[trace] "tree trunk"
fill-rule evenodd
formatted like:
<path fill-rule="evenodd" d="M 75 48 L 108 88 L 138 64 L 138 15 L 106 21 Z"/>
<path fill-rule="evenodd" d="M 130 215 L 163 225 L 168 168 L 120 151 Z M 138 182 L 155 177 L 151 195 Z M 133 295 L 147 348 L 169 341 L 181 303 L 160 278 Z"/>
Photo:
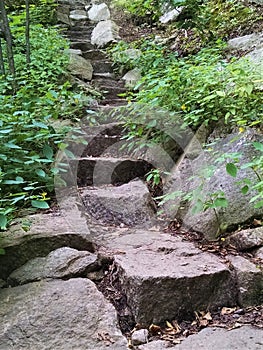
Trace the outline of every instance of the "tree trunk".
<path fill-rule="evenodd" d="M 4 0 L 0 0 L 0 13 L 1 27 L 3 30 L 3 34 L 5 38 L 6 42 L 7 55 L 9 67 L 10 74 L 11 74 L 13 78 L 12 85 L 14 92 L 15 90 L 15 85 L 16 87 L 15 78 L 15 67 L 13 51 L 13 42 L 8 19 L 5 7 L 5 2 Z"/>
<path fill-rule="evenodd" d="M 0 75 L 4 75 L 5 77 L 5 73 L 4 60 L 3 56 L 2 43 L 1 36 L 0 39 Z"/>
<path fill-rule="evenodd" d="M 26 31 L 25 35 L 26 41 L 26 57 L 27 69 L 29 73 L 30 67 L 30 15 L 29 4 L 29 0 L 26 0 Z"/>

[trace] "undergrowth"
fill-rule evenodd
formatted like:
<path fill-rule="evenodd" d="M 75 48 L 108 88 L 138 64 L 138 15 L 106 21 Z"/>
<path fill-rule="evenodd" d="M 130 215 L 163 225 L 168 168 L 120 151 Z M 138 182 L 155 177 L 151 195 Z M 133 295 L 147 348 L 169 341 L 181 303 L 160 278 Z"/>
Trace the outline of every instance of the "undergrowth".
<path fill-rule="evenodd" d="M 16 90 L 14 91 L 11 83 L 14 78 L 7 74 L 0 77 L 0 212 L 0 229 L 6 229 L 15 217 L 20 215 L 20 211 L 26 209 L 32 212 L 41 209 L 47 209 L 54 192 L 53 178 L 60 170 L 53 165 L 56 151 L 68 148 L 64 141 L 66 134 L 73 129 L 71 125 L 58 127 L 56 120 L 70 118 L 75 120 L 81 117 L 90 100 L 80 92 L 74 91 L 70 83 L 66 80 L 68 57 L 64 52 L 68 47 L 67 41 L 61 36 L 56 28 L 50 27 L 46 28 L 40 24 L 31 23 L 30 37 L 31 51 L 31 58 L 30 69 L 26 66 L 25 47 L 24 22 L 25 16 L 23 10 L 10 14 L 10 24 L 13 37 L 13 47 L 16 72 Z M 6 54 L 4 46 L 4 59 L 7 66 Z M 40 7 L 37 13 L 33 12 L 37 17 L 40 13 Z"/>

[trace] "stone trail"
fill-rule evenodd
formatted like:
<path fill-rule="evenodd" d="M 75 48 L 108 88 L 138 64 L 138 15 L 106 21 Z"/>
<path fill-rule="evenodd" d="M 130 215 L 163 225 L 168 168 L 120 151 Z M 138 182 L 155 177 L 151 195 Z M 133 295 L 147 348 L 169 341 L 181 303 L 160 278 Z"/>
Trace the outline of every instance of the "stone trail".
<path fill-rule="evenodd" d="M 263 303 L 263 286 L 262 271 L 253 263 L 242 257 L 228 257 L 224 260 L 208 252 L 204 253 L 191 243 L 161 231 L 156 215 L 156 208 L 146 185 L 142 180 L 152 166 L 140 155 L 135 156 L 120 147 L 123 130 L 121 123 L 112 123 L 85 129 L 88 144 L 77 156 L 77 160 L 69 161 L 68 167 L 74 178 L 66 189 L 57 194 L 61 210 L 47 214 L 37 214 L 21 219 L 6 232 L 1 233 L 0 242 L 6 253 L 0 259 L 0 349 L 59 349 L 116 350 L 127 349 L 127 340 L 121 332 L 120 326 L 125 317 L 147 328 L 153 323 L 160 324 L 173 320 L 191 319 L 196 311 L 219 310 L 223 307 L 242 307 Z M 87 59 L 91 81 L 80 75 L 81 69 L 75 75 L 84 84 L 91 84 L 107 91 L 106 97 L 97 108 L 109 108 L 124 104 L 123 99 L 117 96 L 125 87 L 114 75 L 111 65 L 102 49 L 90 41 L 93 31 L 99 21 L 92 4 L 85 0 L 62 0 L 59 6 L 59 19 L 68 28 L 67 34 L 71 41 L 72 54 Z M 221 349 L 258 350 L 262 348 L 263 330 L 248 325 L 229 331 L 218 328 L 209 328 L 182 340 L 181 344 L 175 345 L 158 339 L 148 342 L 148 336 L 138 336 L 133 348 L 138 350 L 165 349 L 185 350 L 199 348 L 208 350 Z M 96 284 L 106 278 L 109 282 L 103 293 L 111 293 L 123 303 L 122 316 L 118 315 L 113 306 L 98 289 Z M 251 243 L 251 236 L 248 232 L 249 249 L 262 245 L 262 241 Z M 104 9 L 103 16 L 108 16 L 107 6 L 103 4 L 99 9 Z M 92 6 L 92 15 L 96 22 L 92 22 L 89 18 Z M 245 240 L 243 236 L 242 246 L 244 250 Z"/>

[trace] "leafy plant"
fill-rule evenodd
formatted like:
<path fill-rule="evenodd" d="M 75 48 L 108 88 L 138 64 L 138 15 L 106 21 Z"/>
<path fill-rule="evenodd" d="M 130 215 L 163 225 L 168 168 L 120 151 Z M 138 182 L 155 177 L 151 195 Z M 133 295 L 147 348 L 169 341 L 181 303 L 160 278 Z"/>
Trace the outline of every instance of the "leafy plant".
<path fill-rule="evenodd" d="M 54 189 L 53 178 L 60 170 L 54 164 L 55 153 L 60 149 L 66 150 L 67 146 L 64 141 L 65 137 L 69 131 L 72 131 L 72 126 L 55 126 L 55 121 L 64 118 L 78 118 L 88 106 L 89 99 L 80 92 L 73 91 L 71 84 L 65 80 L 64 76 L 67 68 L 68 58 L 64 50 L 69 46 L 54 28 L 45 28 L 40 25 L 31 25 L 31 57 L 30 72 L 26 66 L 26 59 L 24 53 L 24 37 L 22 29 L 23 23 L 23 16 L 18 15 L 12 23 L 11 28 L 15 44 L 14 57 L 16 68 L 16 74 L 17 88 L 15 92 L 10 88 L 10 76 L 0 76 L 0 214 L 0 229 L 5 229 L 14 217 L 18 216 L 20 211 L 25 209 L 29 210 L 47 209 L 52 198 Z M 82 133 L 76 129 L 75 138 Z M 59 165 L 63 172 L 63 164 Z"/>
<path fill-rule="evenodd" d="M 125 9 L 136 18 L 138 19 L 138 17 L 144 20 L 144 21 L 148 21 L 157 20 L 161 14 L 161 8 L 164 1 L 152 0 L 145 0 L 147 1 L 139 0 L 133 0 L 135 1 L 127 0 L 129 1 L 121 0 L 116 0 L 114 1 L 117 6 L 120 6 Z"/>
<path fill-rule="evenodd" d="M 259 208 L 263 207 L 263 143 L 259 142 L 251 142 L 255 150 L 255 155 L 250 162 L 239 165 L 231 162 L 226 164 L 226 170 L 229 175 L 236 178 L 239 169 L 245 169 L 250 168 L 254 172 L 256 176 L 258 181 L 253 183 L 250 179 L 247 178 L 243 179 L 241 191 L 245 196 L 250 190 L 251 192 L 255 191 L 258 193 L 250 199 L 250 203 L 255 203 L 255 208 Z"/>
<path fill-rule="evenodd" d="M 183 10 L 178 19 L 176 26 L 180 28 L 189 29 L 196 29 L 203 41 L 207 43 L 210 41 L 220 38 L 227 38 L 233 33 L 237 32 L 242 36 L 242 32 L 246 32 L 248 27 L 250 27 L 254 23 L 261 20 L 262 16 L 259 15 L 256 10 L 240 1 L 232 0 L 173 0 L 172 2 L 174 7 L 183 6 Z"/>
<path fill-rule="evenodd" d="M 204 122 L 208 124 L 215 121 L 221 121 L 235 125 L 243 126 L 258 123 L 263 113 L 263 97 L 257 82 L 261 80 L 262 74 L 247 59 L 233 60 L 229 62 L 223 57 L 224 43 L 218 42 L 217 46 L 202 49 L 197 55 L 179 59 L 172 53 L 165 53 L 162 47 L 149 45 L 148 49 L 144 49 L 142 54 L 136 62 L 141 68 L 143 77 L 136 87 L 139 91 L 136 95 L 136 101 L 143 104 L 149 104 L 153 107 L 161 107 L 179 114 L 188 126 L 196 128 Z"/>
<path fill-rule="evenodd" d="M 151 171 L 146 174 L 146 181 L 149 183 L 151 183 L 151 185 L 154 189 L 154 187 L 159 185 L 160 184 L 162 180 L 162 176 L 164 175 L 168 175 L 169 173 L 164 171 L 160 169 L 152 169 Z"/>

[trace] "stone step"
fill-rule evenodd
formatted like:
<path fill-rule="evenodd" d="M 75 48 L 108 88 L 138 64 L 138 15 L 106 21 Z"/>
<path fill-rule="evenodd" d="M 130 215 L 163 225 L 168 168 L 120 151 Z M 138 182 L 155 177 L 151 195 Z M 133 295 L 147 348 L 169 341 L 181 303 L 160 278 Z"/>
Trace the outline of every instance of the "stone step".
<path fill-rule="evenodd" d="M 99 79 L 115 79 L 115 74 L 113 73 L 107 72 L 105 73 L 95 73 L 93 74 L 93 78 L 94 80 Z"/>
<path fill-rule="evenodd" d="M 126 348 L 127 340 L 122 334 L 118 326 L 117 314 L 112 304 L 110 304 L 98 290 L 95 284 L 86 278 L 73 278 L 65 281 L 61 280 L 43 280 L 12 288 L 5 288 L 0 290 L 0 304 L 1 312 L 0 325 L 1 329 L 0 338 L 0 350 L 15 349 L 81 349 L 104 350 L 121 350 Z"/>
<path fill-rule="evenodd" d="M 82 39 L 78 40 L 72 41 L 70 43 L 70 48 L 80 50 L 83 52 L 90 50 L 92 50 L 94 47 L 91 43 L 90 41 L 86 41 Z"/>
<path fill-rule="evenodd" d="M 81 32 L 92 31 L 94 29 L 94 25 L 90 25 L 90 24 L 86 26 L 79 26 L 75 25 L 75 26 L 69 28 L 68 31 L 73 32 Z"/>
<path fill-rule="evenodd" d="M 153 222 L 155 219 L 155 206 L 147 187 L 141 180 L 135 180 L 120 186 L 104 186 L 89 188 L 84 188 L 80 189 L 80 193 L 87 215 L 91 218 L 96 220 L 97 222 L 109 225 L 125 226 L 132 227 L 139 225 L 145 227 L 149 227 L 153 226 Z"/>
<path fill-rule="evenodd" d="M 147 162 L 143 160 L 139 160 L 126 158 L 100 157 L 82 157 L 72 160 L 70 160 L 69 165 L 71 173 L 77 180 L 77 182 L 80 187 L 92 185 L 110 184 L 117 185 L 127 183 L 135 178 L 139 177 L 142 178 L 152 169 L 152 165 Z M 65 176 L 67 177 L 67 173 Z"/>
<path fill-rule="evenodd" d="M 90 41 L 91 39 L 91 34 L 88 32 L 82 33 L 84 32 L 70 32 L 72 33 L 67 33 L 67 37 L 69 40 L 74 42 L 75 41 Z"/>
<path fill-rule="evenodd" d="M 119 158 L 125 154 L 126 158 L 129 154 L 120 150 L 121 146 L 120 145 L 123 134 L 123 125 L 120 123 L 112 123 L 110 124 L 104 124 L 104 125 L 89 127 L 91 126 L 83 127 L 82 128 L 85 133 L 85 139 L 88 143 L 81 155 L 83 157 L 91 156 L 94 157 L 98 157 L 102 155 L 108 155 L 115 156 Z M 77 151 L 78 145 L 76 145 L 76 152 L 74 150 L 73 153 L 76 153 Z M 105 110 L 105 115 L 107 118 L 107 113 Z"/>
<path fill-rule="evenodd" d="M 82 54 L 85 59 L 96 60 L 101 60 L 106 59 L 107 56 L 106 56 L 105 52 L 101 51 L 103 50 L 96 49 L 92 49 L 94 50 L 88 50 L 82 53 Z"/>
<path fill-rule="evenodd" d="M 127 91 L 125 87 L 124 86 L 124 82 L 113 79 L 110 76 L 106 79 L 100 78 L 96 78 L 92 80 L 92 84 L 94 88 L 99 90 L 99 91 L 103 92 L 104 97 L 108 100 L 112 99 L 113 100 L 118 99 L 119 95 L 123 94 Z"/>
<path fill-rule="evenodd" d="M 88 126 L 85 128 L 84 126 L 84 129 L 88 136 L 89 135 L 91 134 L 96 135 L 107 135 L 108 137 L 113 136 L 121 136 L 123 135 L 123 131 L 124 123 L 118 122 L 110 122 L 112 123 L 107 123 L 99 125 L 91 126 L 93 127 Z"/>
<path fill-rule="evenodd" d="M 88 26 L 84 27 L 84 28 L 80 30 L 76 27 L 72 27 L 66 31 L 67 36 L 69 37 L 73 36 L 77 37 L 81 37 L 82 35 L 86 36 L 84 35 L 90 35 L 92 33 L 93 27 L 89 27 Z"/>
<path fill-rule="evenodd" d="M 113 73 L 112 61 L 102 60 L 94 60 L 93 58 L 92 62 L 92 66 L 93 66 L 94 73 Z"/>
<path fill-rule="evenodd" d="M 89 136 L 85 138 L 88 144 L 82 154 L 82 157 L 90 157 L 88 156 L 97 157 L 102 157 L 100 156 L 107 157 L 128 158 L 132 157 L 136 150 L 134 148 L 128 149 L 128 145 L 127 141 L 122 139 L 121 136 L 94 135 Z"/>
<path fill-rule="evenodd" d="M 123 106 L 127 105 L 127 100 L 123 98 L 105 98 L 105 99 L 99 102 L 99 109 L 102 106 L 112 106 L 114 108 Z"/>
<path fill-rule="evenodd" d="M 136 322 L 147 327 L 151 324 L 163 324 L 167 321 L 172 320 L 193 319 L 195 311 L 211 311 L 219 308 L 238 305 L 235 275 L 217 256 L 203 252 L 195 247 L 193 243 L 183 241 L 181 238 L 158 232 L 137 230 L 137 232 L 118 237 L 107 244 L 109 248 L 119 252 L 114 257 L 117 271 L 119 271 L 119 284 L 126 297 Z"/>
<path fill-rule="evenodd" d="M 99 87 L 103 86 L 112 87 L 114 88 L 117 85 L 124 88 L 124 82 L 121 80 L 117 80 L 116 78 L 112 78 L 112 76 L 108 76 L 106 79 L 106 77 L 93 79 L 94 86 L 95 85 Z"/>
<path fill-rule="evenodd" d="M 119 95 L 123 94 L 127 91 L 123 88 L 117 88 L 119 87 L 114 88 L 102 87 L 98 90 L 102 92 L 105 98 L 105 99 L 113 101 L 114 100 L 118 100 L 120 96 Z"/>

